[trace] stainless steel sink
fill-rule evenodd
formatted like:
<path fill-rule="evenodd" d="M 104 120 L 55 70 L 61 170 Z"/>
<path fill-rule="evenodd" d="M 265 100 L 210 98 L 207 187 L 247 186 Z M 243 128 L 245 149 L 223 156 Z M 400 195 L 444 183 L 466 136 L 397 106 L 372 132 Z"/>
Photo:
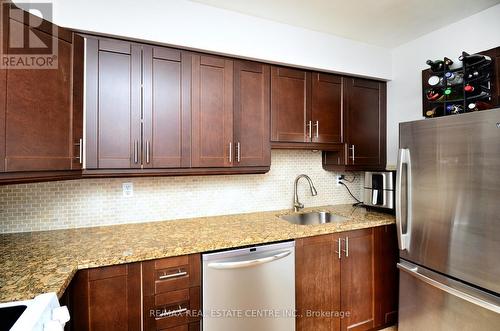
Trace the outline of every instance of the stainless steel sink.
<path fill-rule="evenodd" d="M 327 212 L 305 212 L 307 213 L 293 214 L 281 216 L 281 218 L 293 224 L 304 225 L 310 225 L 321 224 L 346 221 L 349 218 L 342 216 L 338 215 Z"/>

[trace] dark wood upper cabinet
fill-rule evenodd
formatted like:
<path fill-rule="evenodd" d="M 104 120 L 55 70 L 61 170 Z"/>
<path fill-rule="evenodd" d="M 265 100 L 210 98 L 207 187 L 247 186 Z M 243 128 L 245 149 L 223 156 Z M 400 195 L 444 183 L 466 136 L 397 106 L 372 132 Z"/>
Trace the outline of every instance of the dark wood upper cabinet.
<path fill-rule="evenodd" d="M 311 109 L 312 131 L 312 141 L 319 143 L 342 143 L 342 77 L 337 75 L 320 73 L 313 73 L 312 84 L 312 105 Z"/>
<path fill-rule="evenodd" d="M 343 78 L 337 75 L 305 71 L 296 69 L 273 67 L 271 84 L 272 144 L 274 148 L 326 149 L 338 149 L 337 145 L 342 142 L 342 104 Z"/>
<path fill-rule="evenodd" d="M 269 65 L 254 62 L 244 61 L 235 61 L 234 66 L 234 129 L 235 159 L 235 166 L 270 166 L 270 154 L 271 150 L 270 143 L 270 69 Z"/>
<path fill-rule="evenodd" d="M 385 122 L 386 113 L 385 109 L 386 95 L 386 84 L 382 82 L 373 81 L 355 78 L 346 78 L 345 99 L 346 133 L 346 139 L 350 153 L 348 157 L 348 164 L 353 165 L 382 165 L 385 161 L 385 141 L 386 137 Z"/>
<path fill-rule="evenodd" d="M 8 56 L 16 56 L 7 47 L 11 42 L 10 37 L 23 35 L 35 38 L 38 43 L 51 46 L 57 57 L 56 66 L 49 68 L 21 68 L 9 67 L 0 71 L 0 184 L 12 183 L 35 180 L 50 180 L 56 178 L 75 178 L 81 176 L 81 148 L 83 117 L 82 111 L 83 79 L 83 38 L 44 20 L 36 27 L 26 25 L 32 18 L 30 13 L 23 11 L 23 16 L 9 17 L 7 8 L 3 7 L 2 27 L 3 51 Z M 22 49 L 22 54 L 40 54 L 27 46 Z M 13 4 L 2 4 L 6 6 L 16 6 Z M 14 30 L 19 32 L 9 33 Z"/>
<path fill-rule="evenodd" d="M 226 58 L 195 54 L 192 59 L 192 167 L 232 167 L 234 161 L 233 128 L 233 61 Z"/>
<path fill-rule="evenodd" d="M 86 109 L 86 168 L 99 169 L 139 168 L 142 162 L 141 153 L 141 47 L 130 43 L 114 40 L 87 38 L 86 83 L 87 100 Z"/>
<path fill-rule="evenodd" d="M 60 171 L 76 169 L 80 168 L 79 163 L 74 161 L 74 144 L 79 142 L 79 135 L 75 142 L 72 131 L 74 118 L 72 113 L 73 109 L 73 50 L 72 41 L 64 40 L 42 31 L 37 31 L 36 35 L 46 44 L 54 43 L 58 50 L 58 61 L 57 68 L 51 69 L 13 69 L 3 70 L 2 87 L 6 91 L 2 95 L 5 107 L 2 112 L 4 119 L 4 146 L 3 171 L 10 172 L 43 171 Z M 9 27 L 21 30 L 32 31 L 30 27 L 11 19 Z"/>
<path fill-rule="evenodd" d="M 302 70 L 279 67 L 271 67 L 271 112 L 272 116 L 271 123 L 271 140 L 275 142 L 296 142 L 301 143 L 310 141 L 309 130 L 313 129 L 309 126 L 310 116 L 310 103 L 311 73 Z"/>
<path fill-rule="evenodd" d="M 386 83 L 378 81 L 356 78 L 351 78 L 345 77 L 343 98 L 344 106 L 344 138 L 345 146 L 337 152 L 323 152 L 323 167 L 327 170 L 383 170 L 386 166 Z"/>
<path fill-rule="evenodd" d="M 6 149 L 5 140 L 5 128 L 6 122 L 5 124 L 6 112 L 6 86 L 7 70 L 0 69 L 0 173 L 5 171 L 5 147 Z"/>
<path fill-rule="evenodd" d="M 191 68 L 191 55 L 183 51 L 161 47 L 143 46 L 143 53 L 143 127 L 142 147 L 143 155 L 142 163 L 144 168 L 177 168 L 190 166 L 190 90 Z"/>

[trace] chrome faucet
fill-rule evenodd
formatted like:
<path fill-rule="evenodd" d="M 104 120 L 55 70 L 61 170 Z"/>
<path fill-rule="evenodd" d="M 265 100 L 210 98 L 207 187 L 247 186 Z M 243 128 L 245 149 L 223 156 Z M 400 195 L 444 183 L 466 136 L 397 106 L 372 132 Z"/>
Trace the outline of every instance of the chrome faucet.
<path fill-rule="evenodd" d="M 312 196 L 316 196 L 317 194 L 316 188 L 315 188 L 313 183 L 309 176 L 305 175 L 306 174 L 302 174 L 298 176 L 297 176 L 294 183 L 294 211 L 297 212 L 305 207 L 304 206 L 303 204 L 299 202 L 297 190 L 297 186 L 298 182 L 301 178 L 305 178 L 308 181 Z"/>

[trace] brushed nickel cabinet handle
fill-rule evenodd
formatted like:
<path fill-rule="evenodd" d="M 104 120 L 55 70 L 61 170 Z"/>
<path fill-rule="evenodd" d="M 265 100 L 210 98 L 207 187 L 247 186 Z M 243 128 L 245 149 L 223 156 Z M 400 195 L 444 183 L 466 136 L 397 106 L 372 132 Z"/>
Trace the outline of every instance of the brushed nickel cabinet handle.
<path fill-rule="evenodd" d="M 315 125 L 316 127 L 316 138 L 319 138 L 319 121 L 316 121 Z"/>
<path fill-rule="evenodd" d="M 312 138 L 312 121 L 308 121 L 308 125 L 307 123 L 308 129 L 308 136 L 311 140 Z"/>
<path fill-rule="evenodd" d="M 229 163 L 232 163 L 232 142 L 229 142 Z"/>
<path fill-rule="evenodd" d="M 83 140 L 81 137 L 79 140 L 79 143 L 76 143 L 75 146 L 79 146 L 79 155 L 78 157 L 74 157 L 79 161 L 79 164 L 82 164 L 83 162 Z"/>
<path fill-rule="evenodd" d="M 347 237 L 346 236 L 344 240 L 345 242 L 345 249 L 342 251 L 344 252 L 346 257 L 350 256 L 349 255 L 349 238 Z"/>
<path fill-rule="evenodd" d="M 348 149 L 352 150 L 352 154 L 351 158 L 354 164 L 355 158 L 355 145 L 350 145 L 352 146 Z"/>
<path fill-rule="evenodd" d="M 134 142 L 134 163 L 138 164 L 138 142 L 136 139 Z"/>
<path fill-rule="evenodd" d="M 149 164 L 150 162 L 150 142 L 148 139 L 146 142 L 146 163 Z"/>
<path fill-rule="evenodd" d="M 185 308 L 181 308 L 181 306 L 179 306 L 179 309 L 173 310 L 171 310 L 163 312 L 156 317 L 155 316 L 155 320 L 158 320 L 172 316 L 178 315 L 183 313 L 187 311 L 189 309 Z"/>
<path fill-rule="evenodd" d="M 340 238 L 337 240 L 336 241 L 338 245 L 337 251 L 334 252 L 338 254 L 338 259 L 341 259 L 341 254 L 342 250 L 341 247 L 341 243 L 342 239 Z"/>
<path fill-rule="evenodd" d="M 159 280 L 163 280 L 168 279 L 179 277 L 187 275 L 187 272 L 185 271 L 180 271 L 180 270 L 176 273 L 170 274 L 166 274 L 159 276 Z"/>
<path fill-rule="evenodd" d="M 240 142 L 237 142 L 236 150 L 237 152 L 237 162 L 240 163 L 241 159 L 241 147 Z"/>

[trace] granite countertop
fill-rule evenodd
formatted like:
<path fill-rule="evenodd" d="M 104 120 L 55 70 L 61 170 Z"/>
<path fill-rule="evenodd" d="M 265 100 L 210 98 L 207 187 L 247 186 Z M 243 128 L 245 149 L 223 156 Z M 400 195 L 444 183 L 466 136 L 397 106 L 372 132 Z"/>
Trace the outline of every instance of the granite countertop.
<path fill-rule="evenodd" d="M 39 294 L 49 292 L 56 292 L 60 298 L 77 270 L 153 259 L 278 241 L 384 225 L 396 222 L 392 215 L 368 211 L 364 208 L 347 205 L 336 205 L 323 207 L 307 208 L 303 211 L 327 211 L 347 217 L 348 221 L 317 225 L 295 225 L 282 220 L 279 216 L 291 213 L 290 210 L 273 211 L 144 223 L 61 230 L 8 234 L 0 235 L 0 302 L 30 299 Z"/>

